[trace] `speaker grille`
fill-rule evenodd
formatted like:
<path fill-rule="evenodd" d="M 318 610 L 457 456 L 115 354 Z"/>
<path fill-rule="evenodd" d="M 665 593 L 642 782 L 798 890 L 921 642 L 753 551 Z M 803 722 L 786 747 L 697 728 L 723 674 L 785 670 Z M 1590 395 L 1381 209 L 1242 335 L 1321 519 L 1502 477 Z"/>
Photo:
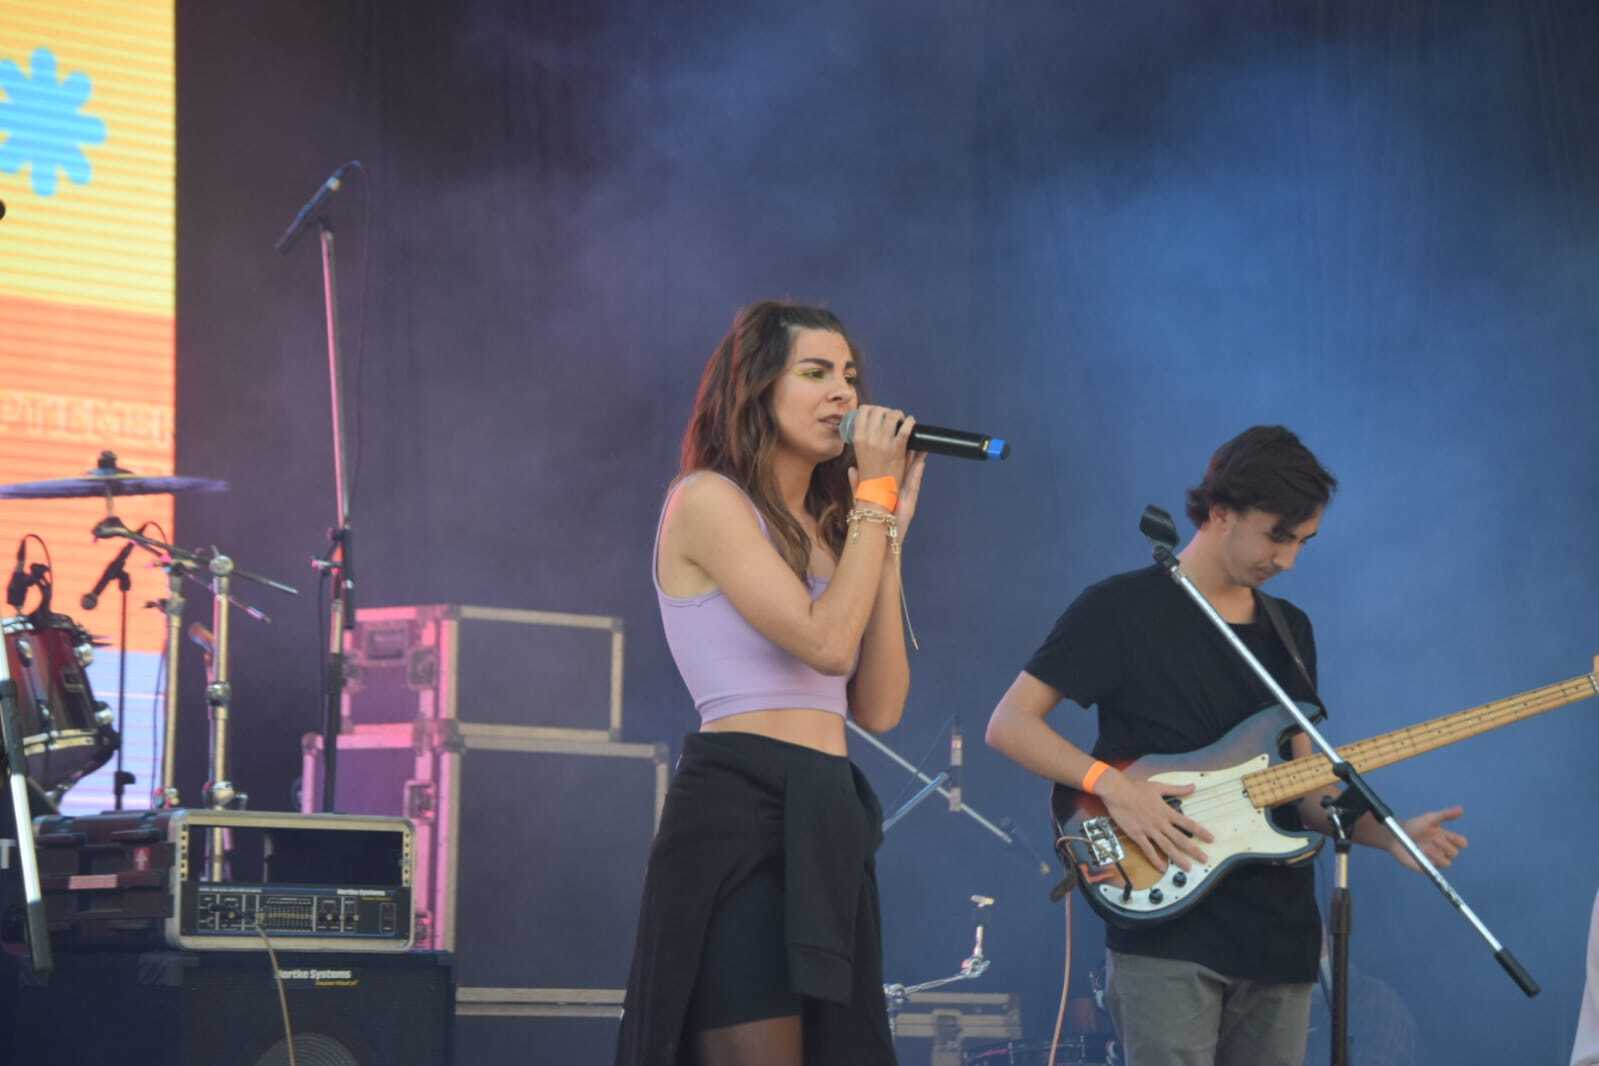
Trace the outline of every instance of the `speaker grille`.
<path fill-rule="evenodd" d="M 298 1066 L 363 1066 L 353 1053 L 342 1043 L 335 1038 L 318 1033 L 298 1034 L 294 1035 L 294 1050 Z M 254 1066 L 289 1066 L 288 1046 L 286 1040 L 279 1040 L 255 1060 Z"/>

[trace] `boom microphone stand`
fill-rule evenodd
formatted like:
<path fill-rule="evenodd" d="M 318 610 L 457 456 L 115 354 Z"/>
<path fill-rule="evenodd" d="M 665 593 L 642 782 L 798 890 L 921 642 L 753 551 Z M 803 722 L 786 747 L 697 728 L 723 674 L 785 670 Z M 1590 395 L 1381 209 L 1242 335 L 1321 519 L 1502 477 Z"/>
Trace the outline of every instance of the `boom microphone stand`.
<path fill-rule="evenodd" d="M 1492 935 L 1404 829 L 1391 810 L 1361 776 L 1318 731 L 1315 726 L 1236 635 L 1204 595 L 1183 572 L 1174 550 L 1179 538 L 1170 513 L 1152 505 L 1144 510 L 1139 529 L 1152 544 L 1154 557 L 1198 607 L 1215 628 L 1329 762 L 1331 772 L 1346 785 L 1343 795 L 1328 804 L 1329 819 L 1334 827 L 1340 885 L 1334 897 L 1335 933 L 1343 942 L 1334 946 L 1334 1035 L 1331 1060 L 1335 1066 L 1347 1065 L 1347 960 L 1349 928 L 1348 859 L 1349 835 L 1357 819 L 1368 810 L 1391 832 L 1449 902 L 1466 918 L 1493 951 L 1499 964 L 1530 999 L 1541 990 L 1508 949 Z"/>
<path fill-rule="evenodd" d="M 342 186 L 342 177 L 351 169 L 365 169 L 354 159 L 338 168 L 297 215 L 274 248 L 285 254 L 313 218 L 319 227 L 330 387 L 337 525 L 330 531 L 330 544 L 325 556 L 312 561 L 314 566 L 331 575 L 333 585 L 324 674 L 323 739 L 323 785 L 322 808 L 327 813 L 335 810 L 338 751 L 337 743 L 345 678 L 345 646 L 347 633 L 353 629 L 355 618 L 355 586 L 350 518 L 349 466 L 343 421 L 342 362 L 340 353 L 334 231 L 323 210 L 327 199 Z"/>
<path fill-rule="evenodd" d="M 922 782 L 923 788 L 885 822 L 883 828 L 885 832 L 912 808 L 935 792 L 953 800 L 952 791 L 945 783 L 948 779 L 948 772 L 942 772 L 936 777 L 930 777 L 872 734 L 851 720 L 845 722 L 849 729 Z M 997 825 L 989 820 L 967 803 L 962 802 L 959 810 L 1010 848 L 1024 856 L 1036 869 L 1040 876 L 1049 877 L 1053 872 L 1052 866 L 1035 851 L 1019 829 L 1007 819 L 1001 819 L 1001 824 Z"/>

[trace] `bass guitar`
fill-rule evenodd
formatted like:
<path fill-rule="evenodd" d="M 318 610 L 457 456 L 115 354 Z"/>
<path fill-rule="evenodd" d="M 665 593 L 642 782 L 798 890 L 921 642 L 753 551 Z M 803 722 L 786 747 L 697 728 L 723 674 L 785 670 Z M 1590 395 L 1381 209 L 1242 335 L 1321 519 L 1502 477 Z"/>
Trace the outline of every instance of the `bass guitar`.
<path fill-rule="evenodd" d="M 1157 868 L 1114 822 L 1099 798 L 1057 782 L 1050 799 L 1058 853 L 1066 869 L 1077 871 L 1087 903 L 1106 921 L 1128 928 L 1172 919 L 1190 909 L 1236 867 L 1250 863 L 1296 863 L 1312 857 L 1321 845 L 1321 834 L 1284 832 L 1271 822 L 1270 810 L 1337 783 L 1330 761 L 1321 753 L 1285 761 L 1279 753 L 1283 740 L 1298 727 L 1286 710 L 1274 704 L 1244 720 L 1214 744 L 1187 754 L 1145 756 L 1116 767 L 1131 777 L 1176 785 L 1194 784 L 1194 792 L 1167 801 L 1210 831 L 1216 840 L 1204 846 L 1209 861 L 1183 871 L 1173 862 Z M 1340 755 L 1362 774 L 1599 694 L 1599 657 L 1595 657 L 1594 672 L 1378 736 L 1340 749 Z M 1301 703 L 1308 716 L 1316 709 Z"/>

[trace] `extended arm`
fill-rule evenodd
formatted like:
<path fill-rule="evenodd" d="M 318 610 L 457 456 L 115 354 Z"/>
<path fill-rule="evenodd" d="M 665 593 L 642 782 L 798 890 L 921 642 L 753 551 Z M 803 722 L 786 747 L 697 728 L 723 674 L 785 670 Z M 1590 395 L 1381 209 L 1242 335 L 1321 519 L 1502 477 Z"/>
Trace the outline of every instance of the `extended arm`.
<path fill-rule="evenodd" d="M 1446 824 L 1462 816 L 1464 807 L 1458 805 L 1421 814 L 1401 823 L 1431 862 L 1440 869 L 1448 867 L 1468 842 L 1465 836 L 1448 828 Z M 1354 842 L 1386 851 L 1406 868 L 1419 872 L 1420 867 L 1389 830 L 1368 811 L 1358 819 L 1350 836 Z M 1340 791 L 1335 786 L 1301 797 L 1298 803 L 1301 818 L 1307 827 L 1331 836 L 1333 829 L 1321 801 L 1324 796 L 1336 797 Z M 1292 756 L 1298 758 L 1315 754 L 1311 741 L 1304 734 L 1296 733 L 1291 740 Z"/>

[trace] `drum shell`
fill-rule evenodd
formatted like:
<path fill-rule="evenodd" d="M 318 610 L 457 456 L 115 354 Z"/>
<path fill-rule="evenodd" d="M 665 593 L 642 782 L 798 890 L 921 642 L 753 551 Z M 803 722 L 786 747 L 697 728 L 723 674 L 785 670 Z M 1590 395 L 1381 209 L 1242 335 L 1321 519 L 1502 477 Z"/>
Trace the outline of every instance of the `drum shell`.
<path fill-rule="evenodd" d="M 68 616 L 55 614 L 41 618 L 38 614 L 4 619 L 0 626 L 3 630 L 8 670 L 16 685 L 18 730 L 24 747 L 27 777 L 42 789 L 59 794 L 106 763 L 117 749 L 116 733 L 100 720 L 105 707 L 95 699 L 85 668 L 92 653 L 90 635 Z"/>

